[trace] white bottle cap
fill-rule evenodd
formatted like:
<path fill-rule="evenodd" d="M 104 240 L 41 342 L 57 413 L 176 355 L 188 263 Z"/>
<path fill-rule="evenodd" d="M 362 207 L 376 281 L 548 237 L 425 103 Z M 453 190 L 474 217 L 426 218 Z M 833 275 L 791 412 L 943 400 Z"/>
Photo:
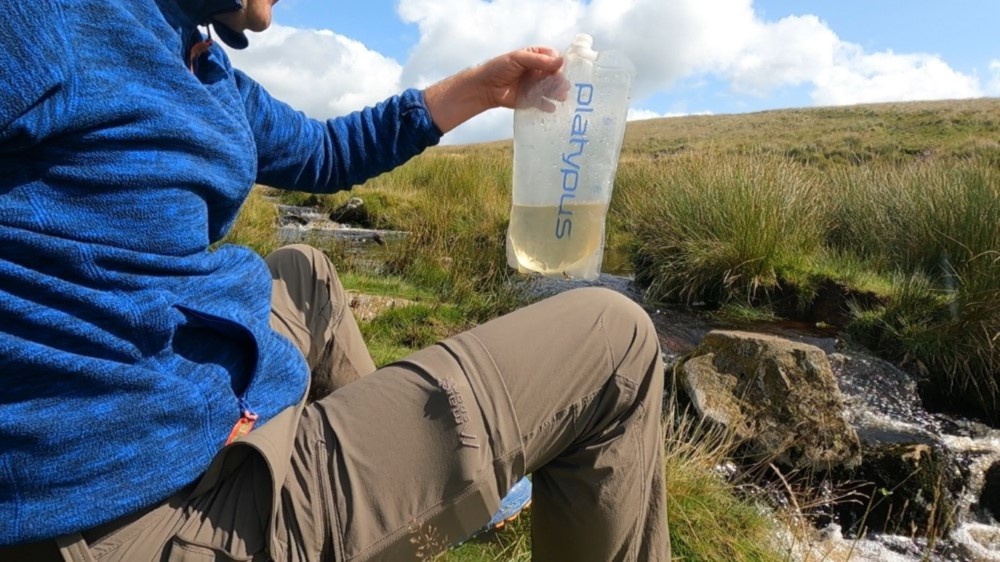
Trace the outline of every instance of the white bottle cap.
<path fill-rule="evenodd" d="M 592 36 L 582 33 L 576 35 L 567 53 L 567 56 L 577 56 L 588 61 L 592 62 L 596 61 L 599 53 L 592 48 L 594 40 Z"/>

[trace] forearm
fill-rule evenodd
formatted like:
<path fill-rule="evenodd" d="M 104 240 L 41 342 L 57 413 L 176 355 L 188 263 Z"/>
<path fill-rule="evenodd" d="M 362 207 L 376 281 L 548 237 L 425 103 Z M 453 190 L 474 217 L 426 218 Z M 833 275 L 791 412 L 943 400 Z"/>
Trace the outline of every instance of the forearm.
<path fill-rule="evenodd" d="M 443 133 L 447 133 L 466 121 L 479 114 L 495 107 L 478 83 L 476 75 L 478 68 L 470 68 L 437 83 L 429 87 L 424 91 L 425 103 L 433 121 Z"/>
<path fill-rule="evenodd" d="M 258 182 L 275 187 L 317 193 L 328 193 L 360 184 L 403 163 L 429 146 L 437 143 L 441 134 L 431 119 L 420 91 L 410 90 L 376 105 L 345 116 L 325 121 L 314 120 L 272 98 L 247 76 L 237 73 L 258 151 Z"/>
<path fill-rule="evenodd" d="M 517 102 L 519 87 L 526 78 L 537 78 L 556 73 L 562 65 L 562 60 L 555 51 L 544 47 L 532 47 L 511 52 L 492 59 L 482 64 L 462 71 L 453 76 L 431 86 L 424 91 L 425 102 L 434 122 L 444 134 L 471 118 L 487 110 L 498 107 L 514 108 Z"/>

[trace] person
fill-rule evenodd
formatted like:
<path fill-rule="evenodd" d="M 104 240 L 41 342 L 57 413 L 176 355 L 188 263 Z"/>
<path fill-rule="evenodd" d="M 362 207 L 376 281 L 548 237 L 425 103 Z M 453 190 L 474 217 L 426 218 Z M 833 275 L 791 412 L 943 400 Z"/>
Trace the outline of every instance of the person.
<path fill-rule="evenodd" d="M 215 244 L 225 235 L 254 182 L 320 194 L 348 188 L 409 160 L 463 121 L 490 108 L 513 106 L 523 77 L 556 73 L 562 61 L 550 48 L 528 48 L 504 54 L 422 90 L 411 89 L 349 116 L 319 122 L 294 111 L 230 64 L 224 50 L 198 29 L 203 25 L 235 49 L 247 46 L 244 31 L 269 27 L 273 0 L 0 0 L 0 482 L 0 560 L 403 560 L 428 558 L 483 526 L 513 483 L 533 473 L 532 554 L 538 560 L 668 560 L 660 410 L 664 379 L 656 333 L 643 310 L 623 296 L 596 288 L 572 291 L 510 313 L 376 371 L 329 259 L 307 246 L 289 246 L 264 259 L 244 248 Z"/>

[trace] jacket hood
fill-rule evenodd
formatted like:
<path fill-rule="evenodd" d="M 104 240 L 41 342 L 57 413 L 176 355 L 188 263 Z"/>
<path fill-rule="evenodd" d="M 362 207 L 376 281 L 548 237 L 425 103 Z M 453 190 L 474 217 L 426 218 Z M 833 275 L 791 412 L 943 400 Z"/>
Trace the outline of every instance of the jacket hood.
<path fill-rule="evenodd" d="M 248 41 L 243 32 L 233 30 L 214 19 L 216 15 L 240 10 L 243 6 L 242 0 L 175 0 L 182 10 L 198 25 L 206 25 L 211 24 L 217 36 L 227 45 L 235 49 L 245 49 L 248 45 Z"/>

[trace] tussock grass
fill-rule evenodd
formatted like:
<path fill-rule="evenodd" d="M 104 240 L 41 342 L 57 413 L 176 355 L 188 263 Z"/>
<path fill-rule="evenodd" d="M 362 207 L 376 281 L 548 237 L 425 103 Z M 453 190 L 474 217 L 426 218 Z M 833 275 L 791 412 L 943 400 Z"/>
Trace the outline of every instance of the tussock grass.
<path fill-rule="evenodd" d="M 958 410 L 1000 423 L 1000 151 L 1000 99 L 972 101 L 882 105 L 773 112 L 742 116 L 700 117 L 634 124 L 620 170 L 611 227 L 620 231 L 619 238 L 632 248 L 637 280 L 647 285 L 650 302 L 705 303 L 750 319 L 746 306 L 758 309 L 762 317 L 775 312 L 810 318 L 822 287 L 836 286 L 853 302 L 853 321 L 832 320 L 879 354 L 910 367 L 925 379 L 924 392 L 938 408 Z"/>
<path fill-rule="evenodd" d="M 837 178 L 838 186 L 846 193 L 837 211 L 839 227 L 831 233 L 831 245 L 869 260 L 875 270 L 896 277 L 883 308 L 857 312 L 858 321 L 850 330 L 855 337 L 893 359 L 907 362 L 952 401 L 970 406 L 995 420 L 1000 413 L 1000 204 L 1000 173 L 987 157 L 981 156 L 951 165 L 922 164 L 901 169 L 879 168 L 847 172 Z"/>
<path fill-rule="evenodd" d="M 693 413 L 679 410 L 676 401 L 672 401 L 666 412 L 665 470 L 668 501 L 668 516 L 673 559 L 714 562 L 749 561 L 762 562 L 787 560 L 787 556 L 777 539 L 778 528 L 771 509 L 741 494 L 718 470 L 734 453 L 739 444 L 732 432 L 697 421 Z"/>
<path fill-rule="evenodd" d="M 641 189 L 623 189 L 624 215 L 634 218 L 631 226 L 638 280 L 648 286 L 648 298 L 655 301 L 667 301 L 727 303 L 731 301 L 754 302 L 758 294 L 778 289 L 779 275 L 808 270 L 818 255 L 826 225 L 826 212 L 819 200 L 817 188 L 802 167 L 774 157 L 763 155 L 734 161 L 713 155 L 691 155 L 672 160 L 669 165 L 655 161 L 636 165 L 633 172 L 648 178 Z"/>

